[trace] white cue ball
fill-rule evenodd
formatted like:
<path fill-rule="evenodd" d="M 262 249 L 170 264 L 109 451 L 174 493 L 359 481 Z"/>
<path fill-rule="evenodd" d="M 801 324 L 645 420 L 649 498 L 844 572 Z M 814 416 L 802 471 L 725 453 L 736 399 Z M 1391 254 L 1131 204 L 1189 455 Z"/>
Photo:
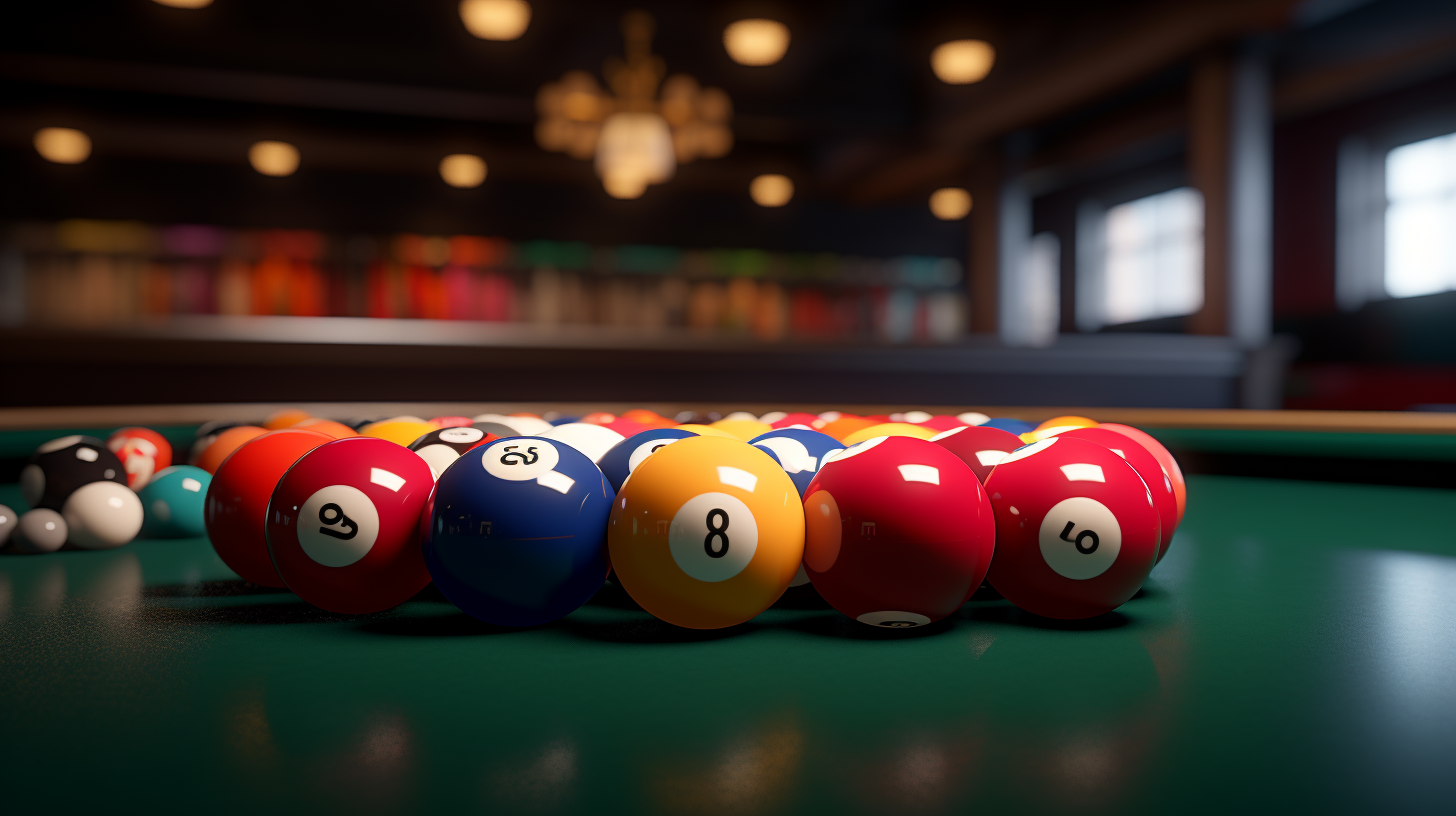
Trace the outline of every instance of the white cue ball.
<path fill-rule="evenodd" d="M 138 535 L 144 520 L 143 506 L 136 494 L 124 485 L 106 481 L 88 484 L 76 490 L 65 502 L 62 509 L 62 515 L 70 530 L 69 542 L 84 549 L 108 549 L 121 546 L 131 541 Z"/>

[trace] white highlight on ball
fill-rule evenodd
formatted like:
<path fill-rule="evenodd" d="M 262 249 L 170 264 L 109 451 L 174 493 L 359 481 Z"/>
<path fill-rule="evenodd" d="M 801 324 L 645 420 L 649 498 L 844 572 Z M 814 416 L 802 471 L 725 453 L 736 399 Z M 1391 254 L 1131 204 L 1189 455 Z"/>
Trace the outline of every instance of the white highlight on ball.
<path fill-rule="evenodd" d="M 976 460 L 983 466 L 989 466 L 993 467 L 1004 461 L 1008 455 L 1008 452 L 997 450 L 984 450 L 975 452 Z"/>
<path fill-rule="evenodd" d="M 379 485 L 393 492 L 398 492 L 405 484 L 407 480 L 403 477 L 390 471 L 379 468 L 371 468 L 370 473 L 370 479 L 371 483 Z"/>
<path fill-rule="evenodd" d="M 537 483 L 542 486 L 556 491 L 562 494 L 567 494 L 575 483 L 575 480 L 558 471 L 551 471 L 537 478 Z"/>
<path fill-rule="evenodd" d="M 717 471 L 720 483 L 739 488 L 751 493 L 755 490 L 758 477 L 750 472 L 738 468 L 727 466 L 717 466 Z"/>
<path fill-rule="evenodd" d="M 1105 483 L 1106 479 L 1103 470 L 1099 465 L 1087 463 L 1075 463 L 1061 466 L 1060 469 L 1068 481 L 1084 481 Z"/>
<path fill-rule="evenodd" d="M 1051 437 L 1018 448 L 1006 456 L 999 464 L 1008 464 L 1015 461 L 1029 457 L 1047 449 L 1058 441 L 1056 437 Z"/>
<path fill-rule="evenodd" d="M 903 480 L 907 482 L 920 482 L 932 484 L 940 484 L 938 467 L 915 464 L 905 464 L 897 467 Z"/>

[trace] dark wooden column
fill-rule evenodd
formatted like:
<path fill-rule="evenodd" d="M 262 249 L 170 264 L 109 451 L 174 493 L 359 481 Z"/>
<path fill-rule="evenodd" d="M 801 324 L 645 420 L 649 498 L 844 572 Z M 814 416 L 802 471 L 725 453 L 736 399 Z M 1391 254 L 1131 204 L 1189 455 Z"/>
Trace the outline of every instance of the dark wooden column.
<path fill-rule="evenodd" d="M 969 188 L 973 204 L 969 219 L 968 288 L 971 304 L 971 330 L 977 333 L 994 334 L 999 330 L 1000 200 L 1001 169 L 1000 156 L 990 149 L 980 149 L 974 154 Z"/>
<path fill-rule="evenodd" d="M 1204 200 L 1204 303 L 1202 309 L 1188 319 L 1191 333 L 1209 335 L 1228 334 L 1229 278 L 1229 216 L 1231 125 L 1231 107 L 1233 59 L 1225 53 L 1213 53 L 1205 56 L 1196 63 L 1191 79 L 1189 101 L 1188 173 L 1191 184 L 1202 192 Z"/>

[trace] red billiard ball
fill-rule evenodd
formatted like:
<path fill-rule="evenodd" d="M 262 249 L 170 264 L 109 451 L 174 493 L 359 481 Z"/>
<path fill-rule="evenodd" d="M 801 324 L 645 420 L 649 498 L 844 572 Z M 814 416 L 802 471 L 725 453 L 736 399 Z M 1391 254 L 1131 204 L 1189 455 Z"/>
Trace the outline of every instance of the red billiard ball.
<path fill-rule="evenodd" d="M 269 499 L 284 473 L 307 452 L 332 440 L 331 436 L 314 431 L 299 429 L 286 429 L 264 433 L 238 447 L 223 461 L 214 474 L 205 499 L 204 521 L 208 537 L 223 563 L 246 581 L 263 586 L 285 587 L 268 554 L 264 529 Z"/>
<path fill-rule="evenodd" d="M 1016 435 L 1001 429 L 983 426 L 967 426 L 963 425 L 936 435 L 929 440 L 950 450 L 969 466 L 980 482 L 984 484 L 994 467 L 1008 454 L 1024 445 L 1021 439 Z"/>
<path fill-rule="evenodd" d="M 1159 514 L 1160 534 L 1158 561 L 1166 553 L 1178 523 L 1176 497 L 1171 479 L 1153 454 L 1124 434 L 1098 427 L 1076 429 L 1059 434 L 1059 436 L 1083 439 L 1102 445 L 1125 459 L 1137 472 L 1151 492 L 1155 508 Z"/>
<path fill-rule="evenodd" d="M 387 440 L 358 437 L 332 441 L 307 453 L 283 476 L 269 502 L 266 532 L 268 552 L 287 587 L 310 604 L 336 613 L 361 614 L 389 609 L 409 599 L 430 583 L 419 541 L 421 513 L 435 481 L 430 468 L 420 456 Z"/>
<path fill-rule="evenodd" d="M 1020 448 L 999 462 L 984 485 L 995 513 L 996 556 L 987 578 L 992 586 L 1018 607 L 1041 616 L 1064 619 L 1088 618 L 1113 610 L 1137 593 L 1156 561 L 1161 529 L 1152 494 L 1132 465 L 1106 447 L 1083 439 L 1054 436 Z"/>
<path fill-rule="evenodd" d="M 995 533 L 992 509 L 984 489 L 968 466 L 949 450 L 935 443 L 911 437 L 878 437 L 850 447 L 824 462 L 804 493 L 806 536 L 804 566 L 817 592 L 837 610 L 865 624 L 893 628 L 926 625 L 954 613 L 982 581 L 992 560 Z"/>
<path fill-rule="evenodd" d="M 126 427 L 113 432 L 106 441 L 107 446 L 121 461 L 126 472 L 127 485 L 134 491 L 139 490 L 149 482 L 154 474 L 169 467 L 172 461 L 172 449 L 170 443 L 159 432 L 143 427 Z"/>
<path fill-rule="evenodd" d="M 1186 509 L 1186 484 L 1184 476 L 1176 460 L 1168 450 L 1155 438 L 1138 428 L 1114 423 L 1103 423 L 1097 427 L 1121 433 L 1139 443 L 1157 459 L 1170 478 L 1177 501 L 1177 521 L 1180 525 Z"/>

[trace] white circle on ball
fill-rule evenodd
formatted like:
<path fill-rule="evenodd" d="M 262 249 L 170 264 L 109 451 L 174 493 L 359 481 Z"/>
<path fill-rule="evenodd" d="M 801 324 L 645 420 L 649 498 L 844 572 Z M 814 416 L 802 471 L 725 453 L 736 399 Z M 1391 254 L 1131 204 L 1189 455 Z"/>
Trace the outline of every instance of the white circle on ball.
<path fill-rule="evenodd" d="M 630 455 L 628 461 L 628 473 L 633 473 L 648 456 L 665 446 L 679 440 L 679 438 L 661 438 L 647 441 L 639 445 Z"/>
<path fill-rule="evenodd" d="M 559 451 L 552 443 L 533 437 L 501 440 L 490 445 L 485 449 L 482 460 L 483 467 L 491 476 L 508 481 L 526 481 L 533 480 L 554 470 L 560 459 Z"/>
<path fill-rule="evenodd" d="M 1085 580 L 1097 577 L 1111 567 L 1120 552 L 1121 532 L 1117 517 L 1101 502 L 1087 497 L 1072 497 L 1059 502 L 1048 511 L 1041 524 L 1038 537 L 1041 554 L 1048 566 L 1059 575 L 1074 580 Z"/>
<path fill-rule="evenodd" d="M 725 493 L 711 492 L 693 497 L 683 504 L 674 517 L 669 528 L 668 541 L 671 554 L 678 567 L 691 578 L 708 583 L 719 582 L 730 579 L 742 572 L 755 556 L 759 533 L 756 520 L 747 506 L 739 499 Z"/>
<path fill-rule="evenodd" d="M 931 619 L 923 615 L 901 611 L 877 611 L 860 614 L 855 620 L 869 625 L 886 628 L 911 628 L 929 624 Z"/>
<path fill-rule="evenodd" d="M 471 444 L 483 439 L 484 431 L 471 427 L 455 427 L 440 431 L 438 437 L 441 442 L 453 444 Z"/>
<path fill-rule="evenodd" d="M 364 492 L 350 485 L 332 485 L 321 488 L 310 496 L 299 509 L 296 532 L 300 546 L 308 557 L 321 565 L 329 567 L 344 567 L 354 564 L 366 556 L 376 541 L 379 530 L 378 512 L 374 504 Z"/>

